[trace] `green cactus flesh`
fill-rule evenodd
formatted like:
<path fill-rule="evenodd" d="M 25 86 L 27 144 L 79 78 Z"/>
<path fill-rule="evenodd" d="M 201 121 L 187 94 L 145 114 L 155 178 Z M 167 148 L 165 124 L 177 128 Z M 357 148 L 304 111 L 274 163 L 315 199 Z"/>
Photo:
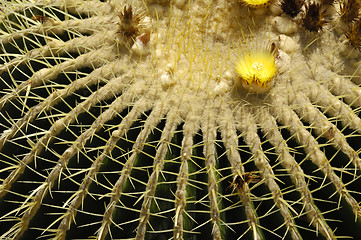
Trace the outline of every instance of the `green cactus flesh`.
<path fill-rule="evenodd" d="M 361 103 L 361 58 L 357 26 L 361 26 L 359 17 L 348 23 L 340 17 L 340 5 L 331 1 L 312 4 L 307 0 L 295 9 L 287 7 L 294 1 L 274 1 L 258 7 L 235 0 L 165 0 L 161 1 L 131 0 L 86 1 L 74 0 L 13 0 L 0 2 L 0 239 L 255 239 L 361 239 L 360 216 L 361 171 L 360 147 L 361 121 L 359 114 Z M 269 89 L 257 91 L 265 87 L 253 75 L 246 84 L 235 68 L 240 59 L 260 50 L 272 52 L 252 58 L 260 60 L 238 71 L 259 71 L 264 61 L 275 61 L 277 69 L 270 67 Z"/>

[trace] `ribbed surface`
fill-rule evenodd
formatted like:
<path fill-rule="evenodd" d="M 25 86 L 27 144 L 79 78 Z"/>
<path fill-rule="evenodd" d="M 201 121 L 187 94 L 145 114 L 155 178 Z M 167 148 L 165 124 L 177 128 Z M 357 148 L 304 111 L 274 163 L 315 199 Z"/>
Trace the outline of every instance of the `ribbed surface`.
<path fill-rule="evenodd" d="M 236 1 L 140 1 L 60 1 L 34 2 L 30 1 L 2 3 L 0 26 L 0 232 L 1 239 L 78 239 L 333 239 L 346 236 L 361 238 L 360 224 L 360 179 L 361 161 L 359 157 L 361 126 L 359 111 L 361 104 L 361 89 L 358 85 L 361 56 L 344 40 L 345 26 L 337 16 L 339 7 L 328 6 L 326 17 L 331 19 L 319 33 L 310 32 L 300 27 L 301 17 L 293 19 L 282 13 L 277 1 L 253 10 Z M 241 87 L 234 69 L 235 61 L 240 54 L 258 48 L 268 48 L 272 42 L 277 46 L 277 72 L 272 89 L 264 95 L 246 92 Z"/>

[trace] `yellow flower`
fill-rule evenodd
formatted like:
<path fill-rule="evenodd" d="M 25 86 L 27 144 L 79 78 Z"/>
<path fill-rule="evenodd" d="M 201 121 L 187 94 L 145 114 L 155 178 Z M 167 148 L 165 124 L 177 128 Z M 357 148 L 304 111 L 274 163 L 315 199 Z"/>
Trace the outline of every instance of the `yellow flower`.
<path fill-rule="evenodd" d="M 236 71 L 240 77 L 242 86 L 248 90 L 257 93 L 263 93 L 270 89 L 273 85 L 273 79 L 276 74 L 277 70 L 275 62 L 275 55 L 271 52 L 267 50 L 257 50 L 245 53 L 241 58 L 239 58 L 236 64 Z"/>
<path fill-rule="evenodd" d="M 271 1 L 269 0 L 242 0 L 240 1 L 247 5 L 251 7 L 259 7 L 263 6 L 269 2 Z"/>

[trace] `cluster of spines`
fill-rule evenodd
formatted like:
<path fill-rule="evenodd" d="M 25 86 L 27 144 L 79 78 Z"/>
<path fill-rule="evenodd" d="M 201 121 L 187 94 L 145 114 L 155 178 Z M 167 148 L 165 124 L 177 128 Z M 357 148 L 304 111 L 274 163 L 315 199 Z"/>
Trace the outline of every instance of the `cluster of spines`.
<path fill-rule="evenodd" d="M 359 49 L 357 50 L 361 51 L 361 19 L 359 19 L 355 22 L 354 22 L 345 35 L 348 40 L 349 44 L 356 49 Z"/>
<path fill-rule="evenodd" d="M 281 3 L 281 8 L 284 13 L 293 18 L 297 16 L 301 11 L 304 4 L 304 0 L 283 0 Z"/>
<path fill-rule="evenodd" d="M 302 27 L 307 30 L 311 32 L 317 32 L 322 31 L 323 27 L 328 21 L 326 18 L 326 12 L 328 8 L 334 4 L 334 0 L 322 0 L 318 3 L 314 2 L 305 3 L 305 0 L 281 0 L 280 6 L 283 12 L 287 15 L 292 18 L 296 18 L 302 12 L 301 23 Z M 358 0 L 343 0 L 340 4 L 340 8 L 339 12 L 341 21 L 349 25 L 349 28 L 345 35 L 350 45 L 359 50 L 361 50 L 361 10 L 361 2 Z"/>
<path fill-rule="evenodd" d="M 235 183 L 238 191 L 240 192 L 242 191 L 238 189 L 243 189 L 244 185 L 245 187 L 244 182 L 248 182 L 250 176 L 248 174 L 250 173 L 242 173 L 238 175 L 234 175 L 236 176 L 236 180 Z M 161 138 L 163 139 L 167 139 L 160 145 L 162 145 L 158 148 L 161 149 L 165 146 L 164 142 L 168 142 L 171 137 L 169 134 L 168 138 L 169 137 L 168 139 L 166 134 L 163 136 L 167 138 Z M 154 194 L 152 194 L 147 191 L 144 195 L 144 198 L 151 199 Z M 216 214 L 218 212 L 216 204 L 212 204 L 213 208 L 212 208 Z M 216 187 L 213 186 L 208 188 L 211 190 L 214 190 L 217 194 L 216 190 Z M 154 166 L 160 166 L 164 163 L 160 162 L 163 160 L 161 160 Z M 87 190 L 85 187 L 84 189 L 82 184 L 82 191 L 84 194 Z M 74 216 L 69 214 L 67 218 L 71 220 Z M 122 129 L 126 129 L 125 124 L 122 124 L 120 125 Z M 216 217 L 212 218 L 212 221 L 216 221 L 218 218 L 217 214 Z M 273 131 L 276 131 L 278 129 L 276 125 L 273 129 Z M 143 222 L 146 222 L 149 217 L 148 215 L 147 218 L 144 218 Z M 207 170 L 212 169 L 212 166 L 207 166 Z M 89 175 L 89 179 L 93 179 L 94 176 Z M 267 163 L 266 159 L 263 159 L 265 165 Z M 138 108 L 134 107 L 132 113 L 137 109 Z M 260 152 L 261 152 L 262 149 L 255 149 Z M 163 156 L 158 158 L 159 159 L 163 159 L 164 155 Z M 217 203 L 216 200 L 218 199 L 214 199 L 213 202 Z M 257 130 L 257 127 L 254 127 L 253 130 Z M 147 184 L 147 186 L 151 186 L 151 184 Z M 77 197 L 77 199 L 81 199 L 81 197 Z M 245 133 L 250 132 L 248 131 L 244 131 Z M 140 151 L 139 148 L 134 148 Z M 147 120 L 147 123 L 149 123 L 149 120 Z M 167 131 L 168 133 L 173 131 Z M 281 200 L 279 200 L 279 201 L 281 205 Z M 236 142 L 234 145 L 237 146 Z M 78 201 L 73 201 L 74 203 Z M 181 156 L 184 156 L 182 153 Z M 278 198 L 281 199 L 284 201 L 282 198 Z M 260 122 L 264 122 L 263 120 Z M 280 139 L 282 139 L 280 135 Z M 206 172 L 210 172 L 212 171 L 208 171 Z M 114 189 L 118 189 L 116 188 L 114 187 Z M 155 119 L 159 119 L 159 116 L 158 118 Z M 66 231 L 67 229 L 63 230 Z M 227 133 L 223 134 L 226 135 L 226 134 Z M 260 146 L 260 145 L 261 144 L 257 145 Z M 274 144 L 275 146 L 277 145 L 275 144 Z M 281 208 L 280 208 L 281 210 L 283 209 Z M 146 214 L 149 215 L 149 213 Z M 131 126 L 126 126 L 129 127 Z M 114 136 L 116 135 L 115 133 Z M 255 135 L 257 134 L 252 134 Z M 116 191 L 118 190 L 113 190 Z M 271 52 L 273 52 L 272 50 Z M 143 109 L 142 111 L 144 111 Z M 136 114 L 135 112 L 134 114 Z M 130 119 L 132 119 L 131 117 Z M 125 120 L 124 122 L 126 122 Z M 120 131 L 119 129 L 118 131 Z M 114 144 L 113 146 L 115 146 Z M 160 150 L 159 152 L 161 152 Z M 231 152 L 230 150 L 229 152 Z M 189 155 L 191 155 L 190 153 Z M 260 156 L 259 158 L 261 158 Z M 212 178 L 211 180 L 213 180 Z M 78 196 L 80 196 L 79 194 Z M 108 207 L 107 209 L 109 209 Z M 183 147 L 182 148 L 183 150 Z M 213 162 L 212 163 L 213 165 Z M 79 202 L 80 204 L 80 201 Z"/>
<path fill-rule="evenodd" d="M 305 14 L 303 18 L 303 21 L 302 26 L 306 29 L 312 32 L 319 32 L 327 22 L 325 19 L 325 10 L 323 9 L 321 4 L 317 3 L 311 3 L 307 5 L 306 4 L 305 10 L 306 8 Z"/>
<path fill-rule="evenodd" d="M 143 13 L 138 13 L 133 10 L 132 6 L 129 6 L 125 5 L 123 11 L 121 11 L 118 15 L 119 20 L 118 22 L 118 26 L 117 33 L 124 39 L 122 40 L 128 41 L 131 43 L 135 41 L 138 39 L 143 43 L 145 44 L 149 42 L 150 38 L 150 33 L 149 31 L 144 29 L 144 25 L 142 23 L 143 19 L 144 21 L 144 17 Z"/>
<path fill-rule="evenodd" d="M 360 50 L 361 52 L 361 12 L 360 14 L 361 6 L 361 2 L 358 0 L 344 0 L 344 1 L 340 3 L 340 19 L 349 26 L 348 30 L 345 34 L 349 44 L 356 49 Z"/>
<path fill-rule="evenodd" d="M 305 4 L 304 0 L 283 0 L 281 3 L 281 8 L 283 12 L 292 18 L 295 18 L 299 13 L 303 12 L 302 22 L 302 26 L 307 30 L 313 32 L 319 32 L 327 22 L 326 18 L 325 20 L 326 9 L 324 6 L 330 5 L 334 2 L 331 0 L 325 0 L 320 3 L 312 2 Z M 306 6 L 303 8 L 304 4 Z"/>
<path fill-rule="evenodd" d="M 361 2 L 358 0 L 342 0 L 344 1 L 340 3 L 340 17 L 343 22 L 350 23 L 357 21 L 360 17 Z"/>

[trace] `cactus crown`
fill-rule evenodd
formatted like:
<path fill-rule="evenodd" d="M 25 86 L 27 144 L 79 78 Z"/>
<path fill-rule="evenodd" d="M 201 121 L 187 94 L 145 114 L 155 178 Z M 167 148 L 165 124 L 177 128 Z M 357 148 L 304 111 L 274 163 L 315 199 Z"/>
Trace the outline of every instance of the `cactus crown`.
<path fill-rule="evenodd" d="M 0 2 L 0 239 L 77 239 L 82 238 L 115 239 L 333 239 L 344 236 L 361 238 L 359 228 L 360 177 L 361 161 L 359 157 L 361 125 L 360 53 L 356 43 L 350 44 L 347 39 L 358 34 L 354 26 L 345 25 L 337 5 L 308 2 L 295 10 L 287 6 L 293 1 L 273 2 L 254 9 L 235 0 L 156 1 L 78 0 L 18 1 Z M 274 82 L 273 87 L 263 94 L 252 92 L 236 83 L 244 69 L 235 68 L 237 59 L 251 49 L 269 45 L 273 46 L 272 54 L 255 58 L 272 62 L 266 72 Z M 311 6 L 317 6 L 317 14 L 310 14 Z M 305 22 L 318 23 L 316 27 L 308 26 Z"/>

